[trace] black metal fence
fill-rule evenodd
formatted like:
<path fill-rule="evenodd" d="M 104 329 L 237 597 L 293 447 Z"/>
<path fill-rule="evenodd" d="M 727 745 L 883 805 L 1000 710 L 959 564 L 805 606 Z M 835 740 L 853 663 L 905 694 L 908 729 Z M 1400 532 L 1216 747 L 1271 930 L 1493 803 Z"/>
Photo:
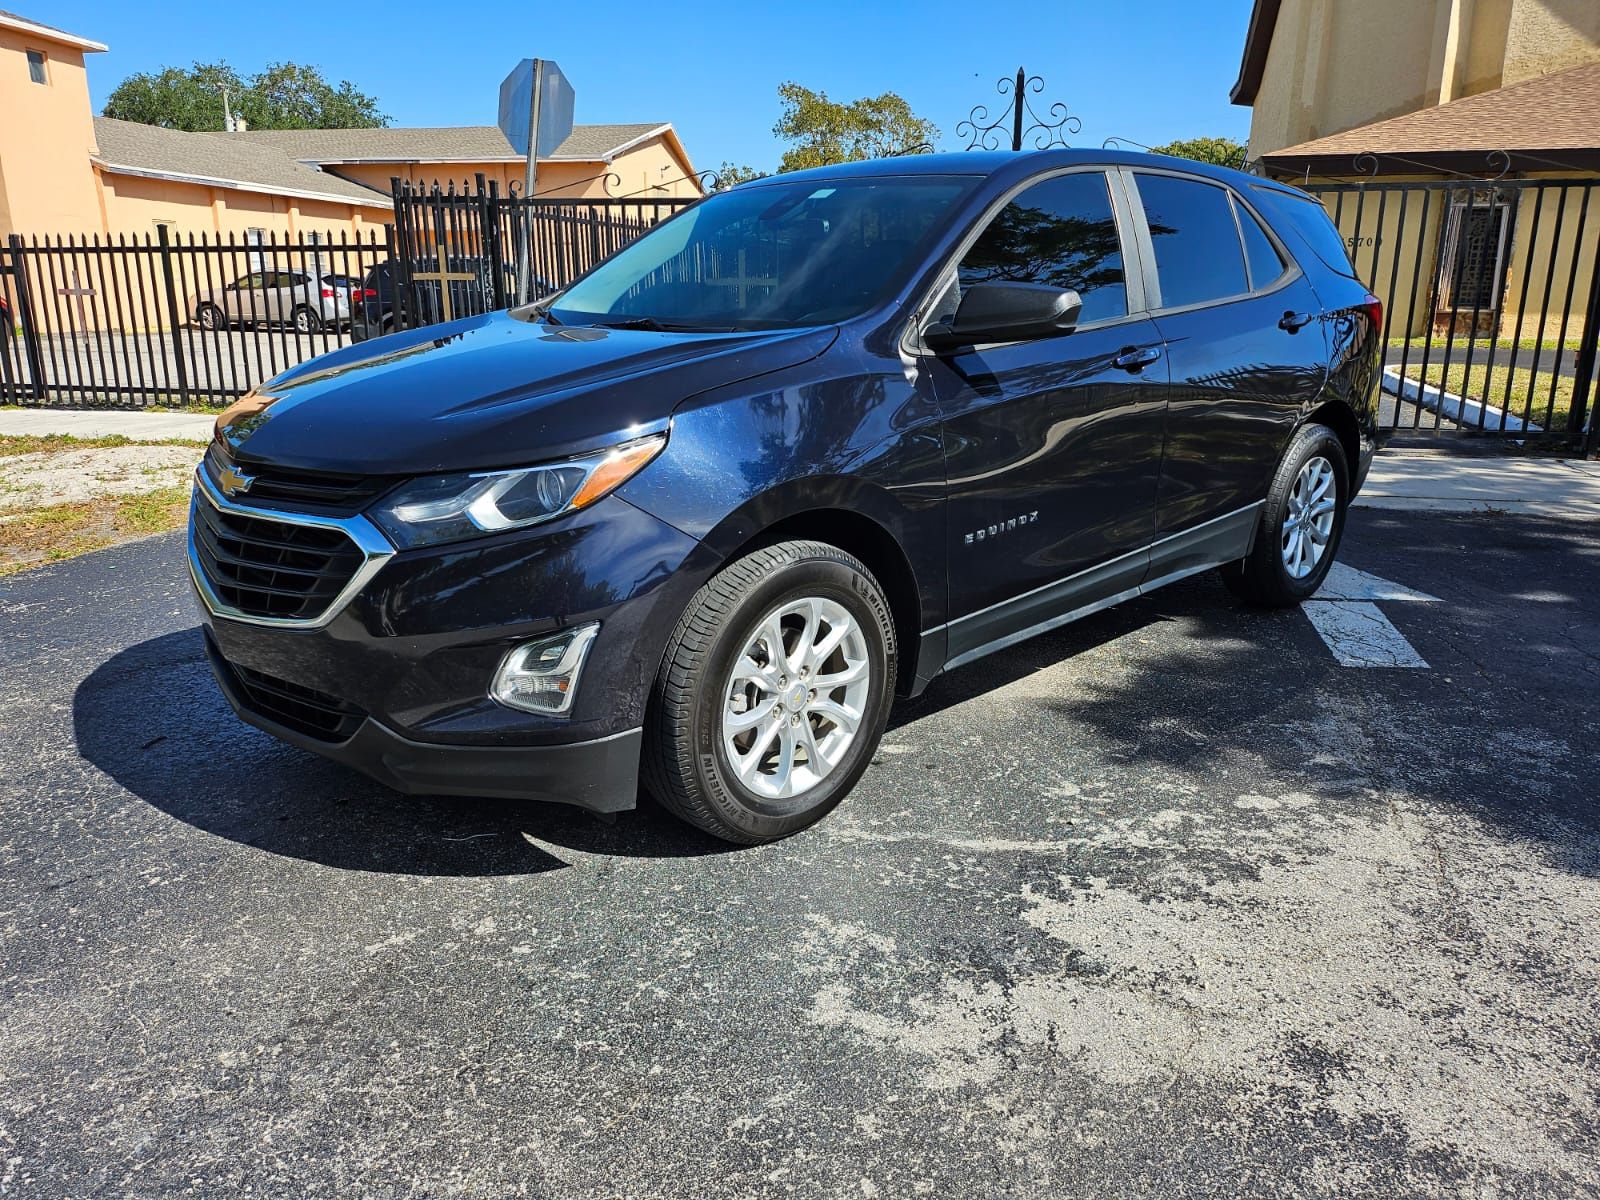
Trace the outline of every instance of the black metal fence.
<path fill-rule="evenodd" d="M 0 402 L 164 406 L 222 403 L 291 365 L 349 343 L 361 304 L 362 285 L 372 268 L 393 253 L 387 239 L 175 238 L 163 227 L 154 236 L 105 238 L 8 238 L 0 257 Z"/>
<path fill-rule="evenodd" d="M 455 185 L 420 187 L 395 178 L 392 183 L 402 295 L 412 317 L 428 314 L 428 292 L 473 278 L 481 282 L 469 311 L 508 307 L 561 288 L 674 213 L 697 202 L 697 198 L 557 199 L 501 195 L 495 182 L 478 175 L 476 191 L 456 190 Z"/>
<path fill-rule="evenodd" d="M 520 200 L 480 186 L 476 193 L 397 186 L 395 225 L 368 238 L 172 236 L 165 227 L 143 237 L 9 237 L 0 248 L 0 403 L 177 406 L 226 402 L 292 365 L 369 336 L 497 309 L 560 287 L 692 200 Z"/>
<path fill-rule="evenodd" d="M 1600 178 L 1386 182 L 1309 185 L 1340 228 L 1359 274 L 1385 303 L 1384 430 L 1396 439 L 1464 434 L 1595 450 L 1596 351 L 1600 330 Z"/>

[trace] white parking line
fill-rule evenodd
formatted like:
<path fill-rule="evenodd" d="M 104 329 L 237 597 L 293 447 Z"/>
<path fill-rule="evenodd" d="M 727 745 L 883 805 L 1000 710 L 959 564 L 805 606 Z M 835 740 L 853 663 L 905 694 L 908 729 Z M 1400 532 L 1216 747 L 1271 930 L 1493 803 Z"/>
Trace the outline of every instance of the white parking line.
<path fill-rule="evenodd" d="M 1302 603 L 1302 610 L 1342 666 L 1429 669 L 1429 665 L 1377 606 L 1375 601 L 1439 602 L 1438 598 L 1335 562 L 1315 599 Z"/>

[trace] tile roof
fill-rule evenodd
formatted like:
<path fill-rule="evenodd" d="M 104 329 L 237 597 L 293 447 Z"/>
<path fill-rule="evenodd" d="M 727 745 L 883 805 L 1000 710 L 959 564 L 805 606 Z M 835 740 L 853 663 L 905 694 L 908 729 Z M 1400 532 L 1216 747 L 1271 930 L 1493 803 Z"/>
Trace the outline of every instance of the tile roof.
<path fill-rule="evenodd" d="M 1552 161 L 1545 165 L 1562 166 L 1571 161 L 1571 152 L 1593 152 L 1600 148 L 1600 62 L 1594 62 L 1334 134 L 1262 155 L 1263 160 L 1277 166 L 1293 161 L 1368 154 L 1415 157 L 1466 152 L 1512 151 L 1530 160 L 1543 151 Z"/>
<path fill-rule="evenodd" d="M 497 126 L 461 126 L 457 127 L 316 129 L 302 130 L 251 130 L 241 134 L 215 133 L 212 137 L 240 139 L 273 146 L 300 162 L 336 163 L 368 160 L 384 162 L 432 161 L 478 162 L 521 158 Z M 548 158 L 602 162 L 636 140 L 670 127 L 664 123 L 575 125 L 571 133 Z"/>
<path fill-rule="evenodd" d="M 193 133 L 97 116 L 94 123 L 99 152 L 95 159 L 106 169 L 192 180 L 218 186 L 318 197 L 387 208 L 392 204 L 386 194 L 303 164 L 270 145 L 252 142 L 235 135 Z"/>

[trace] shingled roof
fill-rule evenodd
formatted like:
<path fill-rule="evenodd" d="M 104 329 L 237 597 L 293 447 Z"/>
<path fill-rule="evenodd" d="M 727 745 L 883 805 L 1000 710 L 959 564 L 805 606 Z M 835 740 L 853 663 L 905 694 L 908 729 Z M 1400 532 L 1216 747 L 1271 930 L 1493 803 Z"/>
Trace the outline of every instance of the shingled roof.
<path fill-rule="evenodd" d="M 275 147 L 301 163 L 418 162 L 462 162 L 521 161 L 521 157 L 497 126 L 460 126 L 456 127 L 316 129 L 304 130 L 254 130 L 239 134 L 212 133 L 212 137 L 242 139 Z M 672 132 L 670 123 L 575 125 L 567 138 L 549 155 L 541 156 L 541 161 L 609 162 L 613 157 L 650 136 Z"/>
<path fill-rule="evenodd" d="M 235 135 L 198 134 L 97 116 L 93 123 L 99 152 L 95 159 L 106 171 L 198 183 L 211 186 L 354 203 L 389 209 L 392 201 L 385 194 L 296 161 L 272 145 L 247 141 Z"/>
<path fill-rule="evenodd" d="M 1325 171 L 1341 163 L 1348 167 L 1356 156 L 1373 155 L 1382 171 L 1397 173 L 1420 167 L 1464 168 L 1482 172 L 1487 155 L 1502 152 L 1516 169 L 1590 169 L 1600 165 L 1600 62 L 1594 62 L 1287 147 L 1262 156 L 1262 162 L 1277 172 Z"/>

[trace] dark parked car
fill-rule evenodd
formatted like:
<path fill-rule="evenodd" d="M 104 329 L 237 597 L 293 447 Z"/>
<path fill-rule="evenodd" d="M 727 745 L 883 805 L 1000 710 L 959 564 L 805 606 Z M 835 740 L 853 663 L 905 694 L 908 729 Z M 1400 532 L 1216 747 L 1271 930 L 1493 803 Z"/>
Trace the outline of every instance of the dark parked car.
<path fill-rule="evenodd" d="M 448 280 L 449 297 L 448 312 L 441 281 L 425 277 L 440 270 L 437 260 L 418 259 L 412 263 L 411 304 L 417 309 L 402 316 L 395 281 L 395 262 L 391 259 L 376 264 L 356 286 L 351 337 L 355 342 L 387 334 L 402 326 L 437 323 L 452 317 L 485 312 L 496 307 L 492 262 L 477 256 L 447 256 L 445 272 L 475 277 Z M 502 281 L 502 296 L 516 296 L 516 279 L 508 269 Z M 533 289 L 534 299 L 554 289 L 536 278 Z"/>
<path fill-rule="evenodd" d="M 895 694 L 917 694 L 942 672 L 1160 585 L 1213 568 L 1249 603 L 1289 606 L 1314 593 L 1335 557 L 1348 504 L 1371 462 L 1380 311 L 1317 202 L 1277 183 L 1174 159 L 1121 153 L 1063 151 L 910 157 L 780 175 L 715 195 L 648 233 L 548 302 L 397 334 L 377 346 L 345 348 L 284 373 L 222 415 L 195 489 L 190 551 L 215 676 L 243 719 L 404 790 L 554 799 L 605 812 L 633 807 L 640 780 L 664 805 L 719 837 L 750 843 L 787 835 L 826 814 L 868 768 Z"/>

